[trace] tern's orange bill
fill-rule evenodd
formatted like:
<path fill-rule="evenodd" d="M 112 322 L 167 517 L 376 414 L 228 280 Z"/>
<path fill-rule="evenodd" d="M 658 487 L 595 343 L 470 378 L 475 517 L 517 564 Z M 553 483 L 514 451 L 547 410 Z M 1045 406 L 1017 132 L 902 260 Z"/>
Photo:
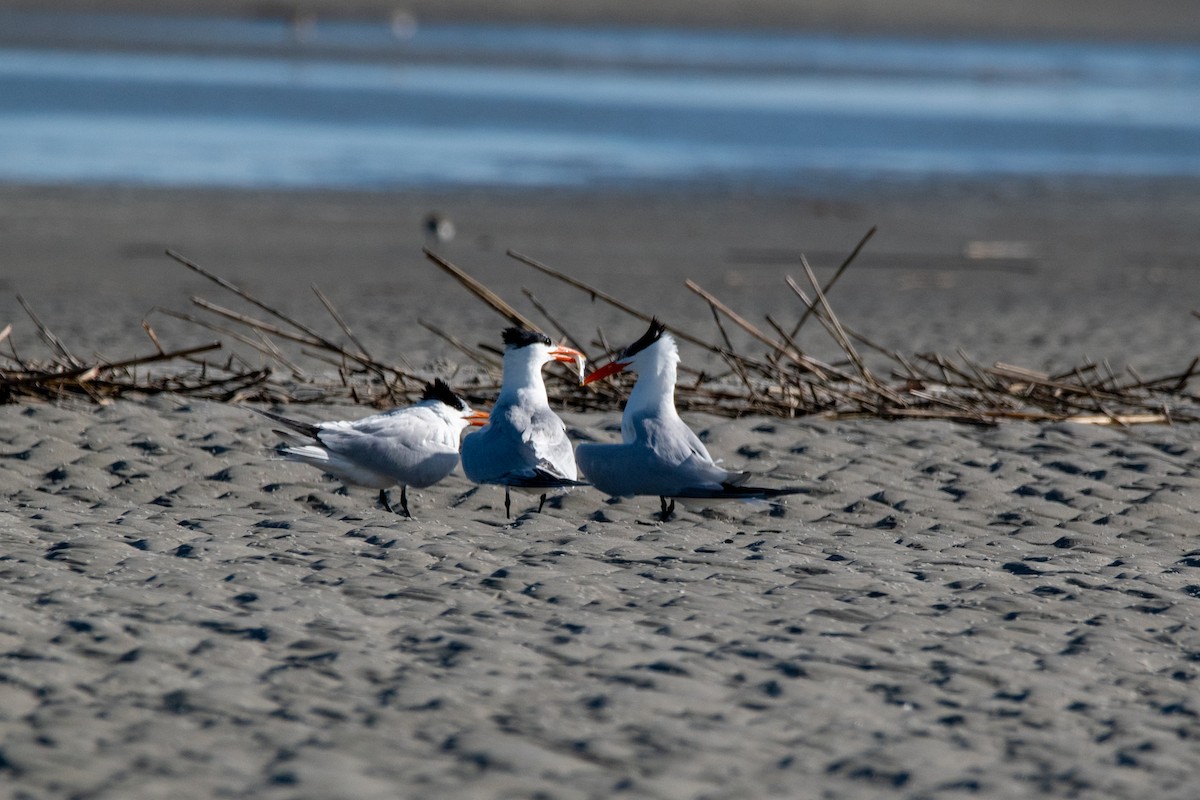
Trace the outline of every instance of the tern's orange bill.
<path fill-rule="evenodd" d="M 617 373 L 623 370 L 627 365 L 619 361 L 614 361 L 596 370 L 584 378 L 583 383 L 585 385 Z"/>
<path fill-rule="evenodd" d="M 582 352 L 566 346 L 556 346 L 549 352 L 556 361 L 581 363 L 587 359 Z"/>
<path fill-rule="evenodd" d="M 550 350 L 550 354 L 554 360 L 561 362 L 573 363 L 581 383 L 582 383 L 584 374 L 584 366 L 586 362 L 586 356 L 581 352 L 572 348 L 560 345 Z"/>
<path fill-rule="evenodd" d="M 489 412 L 483 411 L 472 411 L 466 418 L 470 426 L 482 426 L 487 424 L 489 419 Z"/>

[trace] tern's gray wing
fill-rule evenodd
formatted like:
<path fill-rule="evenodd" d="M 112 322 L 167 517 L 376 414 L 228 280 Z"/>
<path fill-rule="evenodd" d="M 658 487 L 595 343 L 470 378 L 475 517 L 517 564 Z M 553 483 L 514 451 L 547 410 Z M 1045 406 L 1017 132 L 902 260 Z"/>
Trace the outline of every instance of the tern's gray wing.
<path fill-rule="evenodd" d="M 520 434 L 509 425 L 503 425 L 493 410 L 491 421 L 479 430 L 466 436 L 462 444 L 461 456 L 464 474 L 474 483 L 499 483 L 508 475 L 531 470 L 529 460 L 524 454 Z"/>
<path fill-rule="evenodd" d="M 573 451 L 562 421 L 548 409 L 529 411 L 515 405 L 499 409 L 493 408 L 489 424 L 463 441 L 462 458 L 464 471 L 469 479 L 477 483 L 519 483 L 523 481 L 557 478 L 573 482 L 577 476 Z"/>
<path fill-rule="evenodd" d="M 806 491 L 796 487 L 775 488 L 741 485 L 748 475 L 744 473 L 728 473 L 710 462 L 692 456 L 677 464 L 667 465 L 653 450 L 640 444 L 607 444 L 585 443 L 578 446 L 576 456 L 583 475 L 596 489 L 613 496 L 629 496 L 642 495 L 681 498 L 698 498 L 732 500 L 768 499 Z"/>
<path fill-rule="evenodd" d="M 703 462 L 714 463 L 706 447 L 696 434 L 675 414 L 664 414 L 660 412 L 630 414 L 627 410 L 622 420 L 623 441 L 627 444 L 636 443 L 651 449 L 666 463 L 681 463 L 692 456 Z"/>
<path fill-rule="evenodd" d="M 635 426 L 638 433 L 637 443 L 651 451 L 654 460 L 665 467 L 682 471 L 697 480 L 703 479 L 718 482 L 728 480 L 730 474 L 716 465 L 705 446 L 691 429 L 677 415 L 665 416 L 647 416 L 637 420 Z"/>
<path fill-rule="evenodd" d="M 578 474 L 573 447 L 566 432 L 566 427 L 562 420 L 548 408 L 542 408 L 532 413 L 530 426 L 526 441 L 536 458 L 536 466 L 539 471 L 570 481 L 576 480 Z"/>
<path fill-rule="evenodd" d="M 429 409 L 417 407 L 378 415 L 351 422 L 322 423 L 316 436 L 323 447 L 341 460 L 373 473 L 392 477 L 396 483 L 422 488 L 437 482 L 450 473 L 458 463 L 458 449 L 457 432 Z"/>
<path fill-rule="evenodd" d="M 714 463 L 703 446 L 686 425 L 676 419 L 645 415 L 631 427 L 636 434 L 633 441 L 617 445 L 582 444 L 577 448 L 576 457 L 584 476 L 603 492 L 616 496 L 648 495 L 675 496 L 694 492 L 717 491 L 734 476 Z"/>

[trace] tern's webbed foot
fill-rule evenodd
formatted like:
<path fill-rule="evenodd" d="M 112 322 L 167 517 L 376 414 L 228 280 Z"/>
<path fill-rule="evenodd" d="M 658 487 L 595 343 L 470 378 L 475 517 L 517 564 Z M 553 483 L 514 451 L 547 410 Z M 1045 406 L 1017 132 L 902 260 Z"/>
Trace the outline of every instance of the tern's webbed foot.
<path fill-rule="evenodd" d="M 382 488 L 379 493 L 379 502 L 389 513 L 395 513 L 390 501 L 387 490 Z"/>

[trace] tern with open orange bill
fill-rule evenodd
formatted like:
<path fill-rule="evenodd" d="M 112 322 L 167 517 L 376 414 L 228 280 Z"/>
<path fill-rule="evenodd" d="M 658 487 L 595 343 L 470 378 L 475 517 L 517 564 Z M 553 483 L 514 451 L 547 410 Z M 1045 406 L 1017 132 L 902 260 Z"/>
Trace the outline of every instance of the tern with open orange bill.
<path fill-rule="evenodd" d="M 662 324 L 654 318 L 645 334 L 622 351 L 613 361 L 588 375 L 583 383 L 590 383 L 630 368 L 639 375 L 622 415 L 622 444 L 582 443 L 575 452 L 581 472 L 598 490 L 613 496 L 659 496 L 661 505 L 660 517 L 664 522 L 673 514 L 676 499 L 765 500 L 801 492 L 800 488 L 774 488 L 744 485 L 751 473 L 728 471 L 718 465 L 698 437 L 680 418 L 673 402 L 679 358 L 677 344 Z"/>

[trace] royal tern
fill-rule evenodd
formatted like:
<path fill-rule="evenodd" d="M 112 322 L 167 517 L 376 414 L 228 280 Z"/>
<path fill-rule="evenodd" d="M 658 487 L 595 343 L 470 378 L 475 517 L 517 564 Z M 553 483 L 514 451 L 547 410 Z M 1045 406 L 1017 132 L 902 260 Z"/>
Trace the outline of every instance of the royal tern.
<path fill-rule="evenodd" d="M 583 474 L 598 490 L 613 496 L 658 495 L 661 503 L 661 518 L 665 521 L 674 512 L 675 498 L 732 499 L 765 499 L 800 492 L 794 488 L 772 488 L 743 485 L 751 474 L 726 471 L 713 460 L 704 444 L 680 418 L 675 408 L 674 395 L 679 355 L 675 340 L 655 318 L 645 334 L 627 347 L 609 364 L 596 370 L 584 379 L 587 384 L 629 368 L 639 375 L 622 414 L 622 444 L 583 443 L 578 446 L 576 455 Z"/>
<path fill-rule="evenodd" d="M 436 483 L 449 474 L 459 462 L 459 435 L 468 425 L 484 425 L 488 417 L 487 412 L 474 411 L 439 378 L 425 386 L 420 403 L 353 421 L 329 421 L 310 424 L 258 409 L 253 410 L 292 429 L 298 436 L 287 431 L 276 431 L 298 443 L 281 450 L 287 458 L 314 466 L 348 484 L 378 489 L 380 503 L 389 511 L 394 513 L 386 490 L 398 483 L 401 487 L 400 509 L 411 518 L 407 502 L 407 487 L 424 488 Z"/>
<path fill-rule="evenodd" d="M 506 517 L 511 517 L 510 487 L 542 494 L 538 510 L 545 504 L 547 490 L 586 485 L 577 480 L 577 469 L 572 446 L 562 420 L 550 409 L 541 372 L 544 365 L 554 361 L 574 363 L 581 379 L 583 375 L 584 355 L 575 349 L 554 345 L 545 334 L 511 326 L 503 332 L 504 351 L 502 387 L 491 411 L 489 423 L 464 439 L 462 449 L 463 470 L 468 479 L 479 484 L 504 485 Z"/>

